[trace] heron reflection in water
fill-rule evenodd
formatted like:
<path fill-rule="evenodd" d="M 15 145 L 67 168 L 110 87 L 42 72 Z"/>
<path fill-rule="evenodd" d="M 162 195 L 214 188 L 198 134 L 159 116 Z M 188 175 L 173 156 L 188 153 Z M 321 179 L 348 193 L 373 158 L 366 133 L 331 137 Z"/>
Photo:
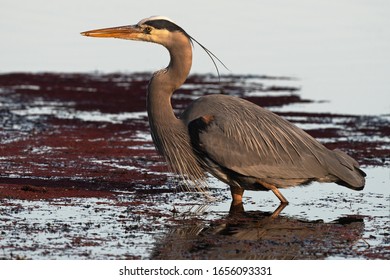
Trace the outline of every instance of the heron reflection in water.
<path fill-rule="evenodd" d="M 238 97 L 216 94 L 204 96 L 196 100 L 179 116 L 175 116 L 171 103 L 172 94 L 183 84 L 189 74 L 192 62 L 192 41 L 198 43 L 212 59 L 216 57 L 207 49 L 171 20 L 165 17 L 156 16 L 141 20 L 138 24 L 132 25 L 86 31 L 82 35 L 94 37 L 109 37 L 157 43 L 168 49 L 171 61 L 167 67 L 154 73 L 149 84 L 147 94 L 147 110 L 153 142 L 158 150 L 164 157 L 173 171 L 181 175 L 184 180 L 195 185 L 205 185 L 206 173 L 209 173 L 230 186 L 233 201 L 232 205 L 242 205 L 243 190 L 270 190 L 278 197 L 282 206 L 289 203 L 278 189 L 306 184 L 312 181 L 333 182 L 355 190 L 363 190 L 365 183 L 365 175 L 355 160 L 340 150 L 329 150 L 308 134 L 293 124 L 266 109 Z M 277 216 L 281 210 L 277 210 Z"/>

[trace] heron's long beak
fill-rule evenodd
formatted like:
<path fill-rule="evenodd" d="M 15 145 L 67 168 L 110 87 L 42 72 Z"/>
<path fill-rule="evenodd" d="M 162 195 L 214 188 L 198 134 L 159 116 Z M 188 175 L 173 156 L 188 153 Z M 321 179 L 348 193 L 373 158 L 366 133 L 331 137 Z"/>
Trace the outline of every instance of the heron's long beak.
<path fill-rule="evenodd" d="M 141 30 L 138 26 L 134 25 L 130 25 L 126 26 L 123 26 L 107 28 L 93 30 L 82 32 L 81 31 L 81 35 L 93 37 L 97 37 L 116 38 L 127 39 L 132 40 L 136 40 L 140 34 L 142 34 Z"/>

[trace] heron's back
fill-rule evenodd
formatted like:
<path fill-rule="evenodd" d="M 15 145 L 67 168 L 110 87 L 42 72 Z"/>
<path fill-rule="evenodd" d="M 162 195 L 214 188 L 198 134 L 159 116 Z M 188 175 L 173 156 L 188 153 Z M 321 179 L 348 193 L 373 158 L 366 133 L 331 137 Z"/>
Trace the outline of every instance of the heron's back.
<path fill-rule="evenodd" d="M 198 139 L 203 155 L 219 165 L 238 174 L 265 180 L 280 187 L 295 185 L 312 180 L 337 182 L 355 189 L 361 189 L 364 185 L 364 178 L 357 162 L 346 154 L 338 150 L 334 151 L 329 150 L 304 131 L 286 120 L 271 112 L 248 101 L 235 97 L 223 95 L 209 95 L 200 98 L 191 104 L 183 114 L 181 119 L 190 127 L 193 121 L 205 116 L 212 116 L 212 121 L 203 129 L 199 131 Z"/>

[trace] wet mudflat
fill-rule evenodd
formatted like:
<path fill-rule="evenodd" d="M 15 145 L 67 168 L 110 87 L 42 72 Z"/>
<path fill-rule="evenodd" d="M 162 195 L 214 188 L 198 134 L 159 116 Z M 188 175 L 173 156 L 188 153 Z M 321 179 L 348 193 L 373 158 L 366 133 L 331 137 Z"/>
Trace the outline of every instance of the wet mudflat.
<path fill-rule="evenodd" d="M 332 259 L 337 258 L 390 259 L 390 115 L 348 115 L 332 114 L 330 101 L 329 112 L 316 113 L 298 110 L 301 105 L 309 106 L 322 101 L 301 99 L 299 95 L 301 81 L 285 77 L 249 76 L 225 76 L 220 79 L 207 75 L 192 75 L 174 97 L 173 104 L 178 111 L 203 94 L 225 94 L 236 95 L 268 108 L 300 126 L 331 149 L 342 149 L 358 160 L 368 175 L 366 188 L 358 193 L 333 184 L 314 184 L 282 191 L 290 203 L 275 220 L 269 217 L 279 204 L 272 193 L 247 191 L 242 211 L 230 211 L 230 193 L 227 186 L 210 177 L 209 195 L 185 190 L 155 151 L 150 136 L 145 108 L 146 98 L 145 93 L 150 73 L 122 74 L 101 74 L 15 73 L 0 75 L 0 259 Z"/>

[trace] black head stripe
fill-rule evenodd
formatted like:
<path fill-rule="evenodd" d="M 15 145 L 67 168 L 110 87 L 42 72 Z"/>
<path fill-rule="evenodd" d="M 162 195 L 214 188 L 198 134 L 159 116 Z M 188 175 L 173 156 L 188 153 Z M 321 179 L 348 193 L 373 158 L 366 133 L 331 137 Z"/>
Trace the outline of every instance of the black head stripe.
<path fill-rule="evenodd" d="M 209 50 L 201 44 L 195 39 L 182 29 L 182 28 L 171 21 L 170 20 L 163 17 L 154 16 L 154 17 L 147 18 L 139 22 L 138 25 L 147 25 L 156 29 L 163 30 L 167 30 L 171 32 L 180 32 L 188 38 L 191 43 L 196 42 L 207 54 L 211 59 L 215 67 L 219 77 L 220 77 L 220 75 L 218 67 L 214 59 L 214 58 L 220 63 L 228 70 L 228 68 L 224 65 L 222 61 Z M 148 34 L 152 33 L 151 32 L 150 28 L 144 28 L 144 33 Z"/>
<path fill-rule="evenodd" d="M 189 37 L 187 33 L 180 27 L 174 23 L 167 20 L 161 19 L 157 19 L 159 20 L 150 20 L 143 23 L 150 26 L 151 26 L 157 29 L 165 29 L 172 32 L 177 31 L 181 32 L 187 36 L 188 37 Z"/>

